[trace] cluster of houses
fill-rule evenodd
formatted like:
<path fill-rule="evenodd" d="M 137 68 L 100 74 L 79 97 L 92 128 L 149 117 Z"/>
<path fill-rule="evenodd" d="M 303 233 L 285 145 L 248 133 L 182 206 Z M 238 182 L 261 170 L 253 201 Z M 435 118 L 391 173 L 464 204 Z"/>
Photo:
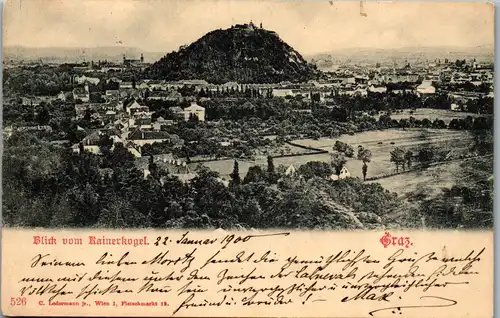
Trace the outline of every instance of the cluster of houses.
<path fill-rule="evenodd" d="M 56 96 L 29 96 L 23 97 L 23 105 L 38 105 L 43 102 L 49 102 L 56 99 L 64 101 L 70 96 L 81 103 L 89 103 L 91 99 L 89 85 L 99 85 L 103 80 L 107 84 L 114 82 L 118 89 L 106 90 L 102 97 L 108 102 L 113 100 L 131 97 L 153 100 L 176 102 L 194 99 L 194 96 L 184 96 L 177 90 L 186 87 L 190 87 L 195 95 L 202 91 L 208 94 L 220 92 L 242 92 L 248 90 L 253 94 L 257 91 L 260 96 L 283 98 L 290 98 L 299 97 L 306 101 L 315 99 L 320 102 L 327 103 L 331 95 L 365 96 L 371 93 L 385 93 L 400 94 L 410 92 L 424 97 L 438 93 L 446 93 L 458 104 L 464 104 L 469 100 L 486 96 L 493 97 L 493 84 L 494 70 L 488 65 L 482 65 L 472 60 L 459 67 L 448 61 L 437 60 L 422 66 L 413 67 L 408 63 L 399 68 L 394 67 L 347 65 L 327 73 L 323 79 L 299 83 L 284 82 L 276 84 L 267 83 L 255 84 L 245 84 L 234 82 L 229 82 L 222 84 L 215 84 L 209 83 L 204 80 L 192 79 L 173 81 L 146 79 L 136 81 L 123 81 L 118 74 L 104 77 L 95 71 L 101 67 L 109 67 L 111 63 L 88 64 L 86 71 L 72 77 L 72 81 L 76 86 L 72 92 L 62 92 Z M 486 85 L 490 87 L 490 93 L 442 90 L 436 89 L 434 82 L 443 85 L 468 84 L 476 86 Z M 141 67 L 145 65 L 143 56 L 138 59 L 129 59 L 124 56 L 120 68 Z"/>
<path fill-rule="evenodd" d="M 106 134 L 115 140 L 139 151 L 132 151 L 136 157 L 140 157 L 140 148 L 147 144 L 159 143 L 167 141 L 177 144 L 182 141 L 176 136 L 166 133 L 166 127 L 173 124 L 175 120 L 165 120 L 163 117 L 158 117 L 153 122 L 153 112 L 150 111 L 148 106 L 143 105 L 139 100 L 133 99 L 125 104 L 121 101 L 116 100 L 105 103 L 95 103 L 75 104 L 76 120 L 78 120 L 90 115 L 90 120 L 99 122 L 101 128 L 95 130 L 99 133 L 87 137 L 82 140 L 83 145 L 83 149 L 95 153 L 99 153 L 99 149 L 98 144 L 100 135 Z M 183 109 L 179 107 L 175 107 L 171 108 L 174 114 L 176 120 L 191 120 L 193 116 L 200 121 L 205 121 L 205 108 L 192 101 L 191 105 Z M 73 148 L 75 152 L 79 152 L 81 147 L 79 144 L 75 144 Z"/>

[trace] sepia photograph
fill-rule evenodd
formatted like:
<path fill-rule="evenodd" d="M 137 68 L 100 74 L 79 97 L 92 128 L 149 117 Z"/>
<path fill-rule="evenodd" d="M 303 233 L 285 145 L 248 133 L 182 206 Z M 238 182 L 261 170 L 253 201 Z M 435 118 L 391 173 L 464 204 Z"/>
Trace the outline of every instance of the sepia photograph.
<path fill-rule="evenodd" d="M 3 87 L 2 222 L 6 228 L 89 229 L 210 229 L 239 230 L 294 229 L 298 230 L 493 229 L 494 6 L 490 3 L 440 2 L 197 0 L 190 1 L 116 0 L 55 1 L 13 0 L 3 4 Z"/>

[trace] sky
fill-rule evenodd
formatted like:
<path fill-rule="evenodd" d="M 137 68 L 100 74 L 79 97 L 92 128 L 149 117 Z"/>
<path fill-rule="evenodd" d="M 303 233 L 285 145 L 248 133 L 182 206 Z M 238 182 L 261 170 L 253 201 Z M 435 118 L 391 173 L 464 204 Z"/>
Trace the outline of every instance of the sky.
<path fill-rule="evenodd" d="M 369 1 L 362 4 L 367 17 L 360 15 L 360 2 L 335 1 L 331 4 L 327 1 L 258 0 L 7 0 L 4 6 L 3 19 L 4 25 L 3 42 L 5 46 L 19 45 L 29 47 L 79 47 L 118 46 L 135 47 L 151 52 L 169 52 L 196 40 L 209 31 L 220 28 L 225 29 L 235 24 L 248 23 L 251 19 L 258 26 L 261 22 L 264 28 L 277 32 L 282 39 L 303 54 L 312 54 L 348 48 L 381 48 L 386 49 L 425 46 L 449 46 L 470 47 L 494 44 L 494 5 L 485 3 L 447 2 L 387 2 Z"/>

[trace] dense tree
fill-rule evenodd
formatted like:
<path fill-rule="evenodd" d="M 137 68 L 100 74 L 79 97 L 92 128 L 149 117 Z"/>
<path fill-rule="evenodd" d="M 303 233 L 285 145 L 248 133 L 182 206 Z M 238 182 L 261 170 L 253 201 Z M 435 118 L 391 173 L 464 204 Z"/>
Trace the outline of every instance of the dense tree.
<path fill-rule="evenodd" d="M 99 141 L 98 144 L 100 149 L 102 153 L 109 153 L 113 145 L 113 141 L 109 136 L 109 135 L 104 134 L 106 135 L 102 135 L 99 137 Z"/>
<path fill-rule="evenodd" d="M 301 165 L 298 169 L 298 174 L 305 178 L 306 179 L 310 179 L 314 177 L 325 178 L 329 177 L 332 173 L 332 166 L 325 162 L 315 161 L 310 161 L 305 164 Z"/>
<path fill-rule="evenodd" d="M 238 163 L 235 159 L 234 164 L 233 171 L 230 176 L 231 178 L 232 185 L 239 185 L 241 181 L 239 173 L 239 168 Z"/>
<path fill-rule="evenodd" d="M 413 152 L 411 150 L 407 150 L 409 151 L 406 151 L 404 157 L 406 164 L 407 168 L 410 169 L 411 169 L 413 158 Z"/>
<path fill-rule="evenodd" d="M 332 154 L 331 155 L 331 165 L 333 168 L 336 174 L 339 175 L 343 167 L 346 163 L 347 162 L 344 155 L 341 153 L 334 153 Z"/>
<path fill-rule="evenodd" d="M 343 142 L 337 140 L 334 145 L 333 148 L 334 151 L 342 152 L 348 157 L 352 157 L 354 156 L 354 152 L 353 147 Z"/>
<path fill-rule="evenodd" d="M 250 167 L 243 181 L 244 184 L 253 183 L 263 182 L 267 180 L 267 176 L 265 172 L 262 170 L 260 166 L 253 166 L 251 167 Z"/>
<path fill-rule="evenodd" d="M 275 183 L 277 180 L 277 175 L 275 169 L 273 158 L 271 155 L 267 156 L 267 177 L 269 182 L 271 183 Z"/>
<path fill-rule="evenodd" d="M 360 145 L 358 148 L 358 151 L 357 158 L 363 162 L 362 171 L 363 179 L 366 180 L 366 177 L 368 168 L 367 163 L 369 163 L 371 160 L 372 154 L 370 150 L 364 148 Z"/>
<path fill-rule="evenodd" d="M 38 124 L 43 125 L 47 125 L 49 122 L 51 117 L 47 106 L 44 106 L 38 113 L 35 118 L 35 120 Z"/>
<path fill-rule="evenodd" d="M 366 184 L 354 178 L 332 182 L 326 179 L 332 169 L 327 163 L 311 162 L 299 167 L 299 177 L 284 178 L 283 168 L 273 170 L 281 181 L 276 184 L 269 183 L 267 172 L 259 166 L 251 167 L 239 187 L 227 187 L 221 182 L 218 174 L 203 167 L 196 170 L 197 176 L 188 183 L 184 183 L 174 176 L 162 171 L 159 165 L 155 178 L 144 178 L 144 172 L 135 167 L 133 156 L 119 143 L 115 144 L 110 154 L 102 156 L 86 153 L 78 155 L 27 134 L 15 134 L 5 141 L 3 169 L 3 216 L 6 226 L 97 227 L 119 228 L 124 227 L 147 227 L 242 228 L 290 227 L 295 228 L 341 229 L 376 228 L 385 224 L 387 215 L 399 215 L 403 210 L 411 216 L 413 210 L 378 184 Z M 490 160 L 467 163 L 464 172 L 474 183 L 466 185 L 458 184 L 449 194 L 445 193 L 441 201 L 427 201 L 416 213 L 425 214 L 429 223 L 435 226 L 455 227 L 468 222 L 488 226 L 492 220 L 492 195 L 493 184 L 489 181 L 492 174 L 492 157 L 484 157 Z M 459 207 L 450 203 L 458 197 L 463 200 Z M 149 170 L 154 162 L 150 156 L 148 164 Z M 109 164 L 103 168 L 105 160 Z M 398 222 L 406 222 L 402 217 Z"/>
<path fill-rule="evenodd" d="M 395 164 L 396 168 L 396 172 L 399 172 L 399 167 L 402 166 L 404 170 L 404 164 L 405 160 L 404 155 L 405 154 L 404 150 L 399 147 L 397 147 L 392 151 L 390 153 L 390 162 L 392 162 Z"/>
<path fill-rule="evenodd" d="M 425 145 L 419 149 L 417 156 L 417 158 L 420 164 L 424 167 L 428 166 L 432 161 L 434 157 L 435 152 L 433 147 L 429 145 Z"/>

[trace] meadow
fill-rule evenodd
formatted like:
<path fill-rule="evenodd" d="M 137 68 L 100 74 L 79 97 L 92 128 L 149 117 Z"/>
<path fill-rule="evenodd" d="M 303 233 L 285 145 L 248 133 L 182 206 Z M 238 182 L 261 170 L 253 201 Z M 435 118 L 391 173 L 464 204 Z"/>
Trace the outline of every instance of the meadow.
<path fill-rule="evenodd" d="M 337 140 L 347 143 L 357 151 L 358 144 L 372 151 L 372 158 L 369 164 L 367 177 L 381 176 L 395 172 L 395 166 L 390 161 L 390 152 L 397 146 L 407 150 L 415 151 L 420 145 L 431 145 L 437 148 L 461 151 L 466 151 L 470 144 L 472 138 L 467 132 L 439 129 L 390 129 L 381 131 L 372 131 L 342 136 L 338 138 L 321 138 L 317 140 L 309 139 L 297 139 L 292 142 L 305 146 L 328 151 L 329 153 L 273 158 L 275 166 L 283 165 L 287 167 L 293 164 L 296 168 L 310 161 L 330 162 L 330 153 L 334 152 L 332 148 Z M 234 159 L 204 162 L 203 164 L 212 170 L 218 172 L 223 178 L 228 179 L 233 169 Z M 266 157 L 262 155 L 253 160 L 238 160 L 240 176 L 243 178 L 250 167 L 256 165 L 266 168 L 267 162 Z M 362 177 L 362 162 L 356 159 L 355 154 L 354 158 L 347 158 L 346 168 L 351 172 L 353 177 Z M 302 153 L 303 149 L 291 146 L 298 153 Z M 192 164 L 191 168 L 195 168 L 197 164 Z"/>
<path fill-rule="evenodd" d="M 356 152 L 359 145 L 371 151 L 372 155 L 371 161 L 368 165 L 368 170 L 367 177 L 371 177 L 383 175 L 395 172 L 395 168 L 394 164 L 390 162 L 390 152 L 396 147 L 400 147 L 406 150 L 411 150 L 415 153 L 418 147 L 424 145 L 431 145 L 440 149 L 446 149 L 460 151 L 466 150 L 470 143 L 472 138 L 469 134 L 462 131 L 458 131 L 438 129 L 389 129 L 389 130 L 365 132 L 352 135 L 347 135 L 336 138 L 322 138 L 318 140 L 307 139 L 295 140 L 294 143 L 326 150 L 333 152 L 332 148 L 337 140 L 349 144 Z M 354 177 L 362 177 L 362 167 L 363 163 L 355 158 L 347 158 L 346 167 Z"/>

